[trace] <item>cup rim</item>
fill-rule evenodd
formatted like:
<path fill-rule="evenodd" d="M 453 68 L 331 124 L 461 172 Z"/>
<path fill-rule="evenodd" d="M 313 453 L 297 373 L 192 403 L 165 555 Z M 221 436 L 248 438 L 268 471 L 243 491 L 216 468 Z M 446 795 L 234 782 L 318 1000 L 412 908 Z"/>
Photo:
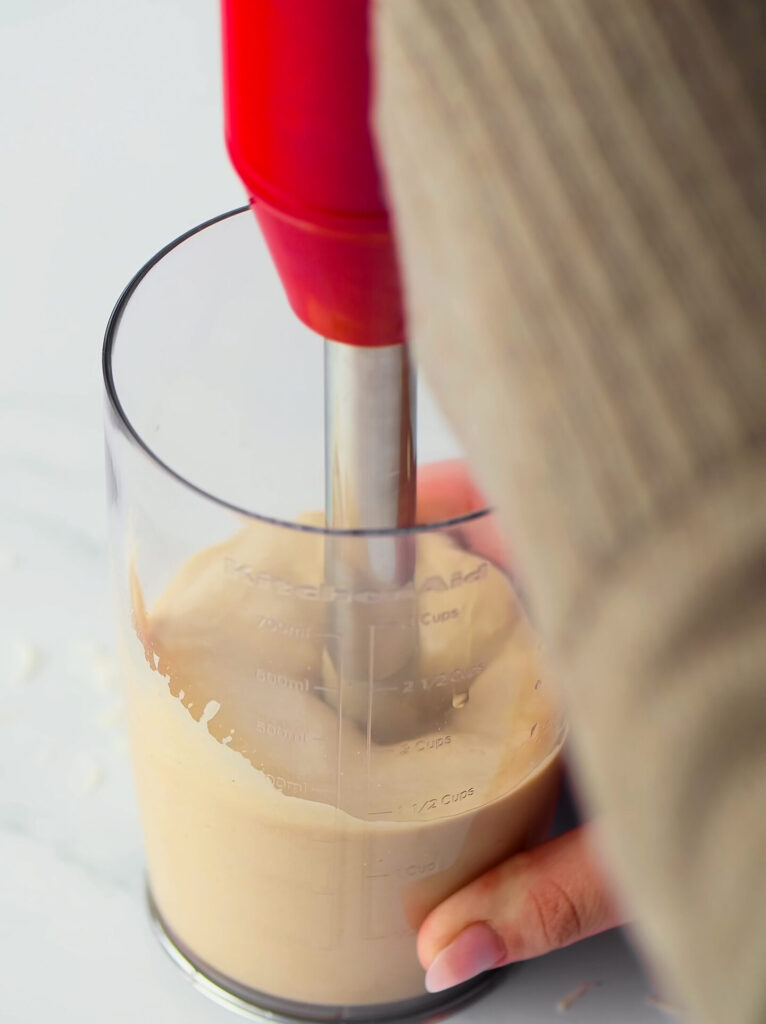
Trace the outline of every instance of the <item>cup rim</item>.
<path fill-rule="evenodd" d="M 102 372 L 106 396 L 110 407 L 120 425 L 140 451 L 164 472 L 184 487 L 213 504 L 250 519 L 297 531 L 336 536 L 354 536 L 365 537 L 411 535 L 436 532 L 469 523 L 487 516 L 492 512 L 491 508 L 485 507 L 454 517 L 405 527 L 365 529 L 333 528 L 297 522 L 263 514 L 228 501 L 196 484 L 174 469 L 157 454 L 134 426 L 122 405 L 113 373 L 112 356 L 122 317 L 133 294 L 152 269 L 176 248 L 195 235 L 224 220 L 250 212 L 250 206 L 244 205 L 212 217 L 184 232 L 151 256 L 133 276 L 121 293 L 108 319 L 102 347 Z"/>

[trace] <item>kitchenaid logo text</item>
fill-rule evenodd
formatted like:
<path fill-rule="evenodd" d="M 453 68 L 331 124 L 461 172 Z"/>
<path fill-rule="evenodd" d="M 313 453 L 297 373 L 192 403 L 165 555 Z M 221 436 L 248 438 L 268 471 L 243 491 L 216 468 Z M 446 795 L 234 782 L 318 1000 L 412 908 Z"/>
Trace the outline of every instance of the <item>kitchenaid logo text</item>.
<path fill-rule="evenodd" d="M 224 574 L 243 579 L 259 589 L 270 591 L 279 595 L 313 602 L 374 604 L 407 600 L 429 593 L 447 592 L 486 579 L 489 567 L 488 562 L 483 562 L 469 572 L 456 571 L 449 576 L 432 575 L 416 583 L 412 582 L 401 588 L 386 590 L 356 590 L 325 583 L 320 585 L 300 584 L 252 567 L 227 556 L 224 560 Z"/>

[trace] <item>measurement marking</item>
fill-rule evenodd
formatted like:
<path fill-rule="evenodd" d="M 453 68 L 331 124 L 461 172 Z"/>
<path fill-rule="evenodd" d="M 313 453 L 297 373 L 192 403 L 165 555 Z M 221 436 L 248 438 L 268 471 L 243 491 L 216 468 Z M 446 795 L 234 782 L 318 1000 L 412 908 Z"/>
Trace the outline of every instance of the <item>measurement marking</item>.
<path fill-rule="evenodd" d="M 389 815 L 394 812 L 391 810 L 387 810 L 383 811 L 372 811 L 368 812 L 368 816 L 372 817 L 373 816 L 385 815 Z"/>
<path fill-rule="evenodd" d="M 375 879 L 386 878 L 390 877 L 390 873 L 380 873 L 376 874 L 370 874 L 366 875 L 366 879 Z"/>
<path fill-rule="evenodd" d="M 336 776 L 335 805 L 336 809 L 340 809 L 341 805 L 341 772 L 342 758 L 341 760 L 342 748 L 343 699 L 344 669 L 343 657 L 341 653 L 339 658 L 338 673 L 337 737 L 336 766 Z"/>
<path fill-rule="evenodd" d="M 374 651 L 374 627 L 370 625 L 369 634 L 368 675 L 368 699 L 366 733 L 366 803 L 369 809 L 371 778 L 371 749 L 373 693 Z"/>
<path fill-rule="evenodd" d="M 376 688 L 378 692 L 394 692 L 399 691 L 400 687 L 395 685 L 393 686 L 379 686 Z"/>

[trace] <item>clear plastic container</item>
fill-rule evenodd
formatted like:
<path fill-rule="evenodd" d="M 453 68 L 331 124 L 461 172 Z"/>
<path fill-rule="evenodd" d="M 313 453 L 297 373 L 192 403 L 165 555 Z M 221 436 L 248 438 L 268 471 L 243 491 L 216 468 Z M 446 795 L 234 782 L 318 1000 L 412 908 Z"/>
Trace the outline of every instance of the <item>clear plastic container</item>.
<path fill-rule="evenodd" d="M 564 722 L 541 674 L 539 650 L 511 580 L 493 515 L 480 506 L 460 460 L 459 448 L 421 384 L 418 397 L 418 523 L 413 530 L 341 533 L 323 528 L 323 344 L 291 313 L 252 216 L 246 209 L 211 221 L 174 242 L 139 272 L 121 297 L 108 327 L 105 345 L 107 471 L 119 641 L 153 913 L 166 947 L 200 985 L 221 1001 L 269 1020 L 339 1021 L 430 1018 L 462 1004 L 489 983 L 486 976 L 445 994 L 427 995 L 415 950 L 415 930 L 436 903 L 501 859 L 543 837 L 556 800 Z M 381 544 L 410 543 L 415 571 L 405 585 L 384 586 L 369 568 Z M 355 571 L 339 575 L 327 568 L 337 558 Z"/>

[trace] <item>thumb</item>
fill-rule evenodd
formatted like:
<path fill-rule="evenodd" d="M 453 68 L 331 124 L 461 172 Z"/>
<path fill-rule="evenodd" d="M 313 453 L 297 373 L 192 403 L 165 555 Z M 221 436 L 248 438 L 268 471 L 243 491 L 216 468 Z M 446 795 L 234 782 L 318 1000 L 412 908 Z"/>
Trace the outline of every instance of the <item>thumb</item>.
<path fill-rule="evenodd" d="M 588 824 L 505 861 L 447 899 L 426 918 L 418 933 L 418 954 L 426 973 L 426 986 L 432 993 L 456 985 L 490 968 L 541 955 L 624 922 L 625 916 L 606 878 L 594 847 L 593 826 Z"/>

